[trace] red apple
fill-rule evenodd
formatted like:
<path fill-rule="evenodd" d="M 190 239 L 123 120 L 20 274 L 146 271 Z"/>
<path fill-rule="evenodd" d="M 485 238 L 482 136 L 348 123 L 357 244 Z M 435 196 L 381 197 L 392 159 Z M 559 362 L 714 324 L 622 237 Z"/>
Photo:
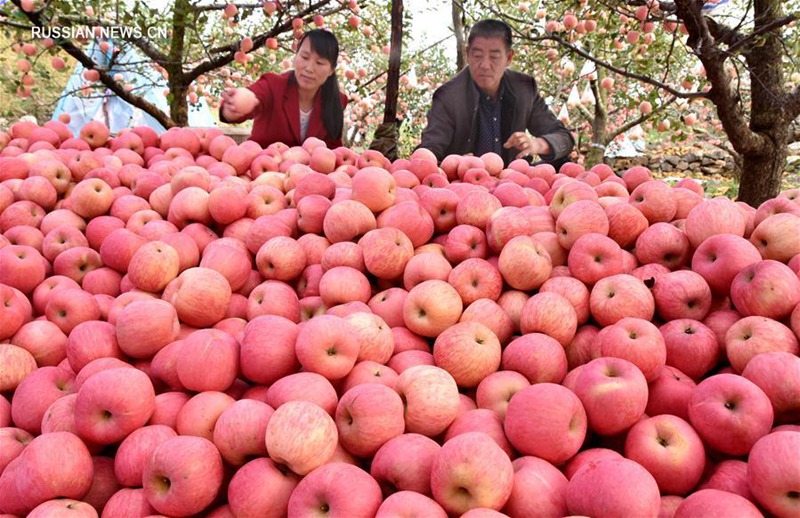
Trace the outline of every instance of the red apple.
<path fill-rule="evenodd" d="M 566 346 L 573 338 L 577 329 L 577 314 L 571 303 L 565 297 L 553 292 L 540 292 L 528 299 L 523 308 L 520 320 L 520 328 L 523 334 L 536 332 L 543 333 L 557 340 L 562 346 Z"/>
<path fill-rule="evenodd" d="M 355 386 L 344 393 L 338 404 L 336 411 L 336 422 L 341 444 L 349 452 L 358 457 L 371 457 L 389 440 L 402 434 L 405 427 L 403 402 L 395 391 L 387 386 L 375 383 L 368 383 Z"/>
<path fill-rule="evenodd" d="M 623 261 L 622 248 L 612 239 L 604 235 L 595 233 L 589 233 L 583 235 L 576 240 L 569 252 L 567 264 L 572 275 L 588 285 L 592 285 L 602 278 L 617 274 L 623 273 Z"/>
<path fill-rule="evenodd" d="M 152 415 L 155 404 L 155 392 L 150 378 L 142 371 L 132 368 L 117 368 L 101 371 L 91 376 L 83 383 L 78 392 L 75 409 L 75 419 L 78 432 L 83 439 L 99 444 L 111 444 L 121 441 L 133 431 L 145 425 Z"/>
<path fill-rule="evenodd" d="M 240 349 L 240 363 L 243 375 L 249 380 L 258 383 L 270 384 L 278 379 L 295 371 L 299 365 L 295 351 L 295 344 L 299 330 L 293 322 L 285 318 L 272 315 L 264 315 L 252 319 L 246 326 Z M 269 340 L 272 345 L 268 348 L 261 347 L 264 340 Z"/>
<path fill-rule="evenodd" d="M 81 139 L 85 141 L 94 149 L 105 145 L 110 135 L 110 130 L 102 122 L 96 121 L 90 121 L 81 128 L 79 136 Z"/>
<path fill-rule="evenodd" d="M 219 452 L 211 441 L 200 437 L 186 436 L 179 436 L 167 440 L 156 447 L 147 461 L 143 474 L 144 494 L 149 504 L 160 513 L 175 516 L 189 516 L 204 511 L 214 500 L 223 484 L 223 463 Z"/>
<path fill-rule="evenodd" d="M 268 454 L 275 462 L 284 464 L 296 474 L 305 475 L 327 462 L 333 454 L 338 440 L 336 424 L 329 414 L 316 404 L 304 401 L 290 401 L 277 408 L 270 419 L 266 430 L 266 443 Z"/>
<path fill-rule="evenodd" d="M 643 416 L 647 404 L 648 394 L 647 383 L 643 374 L 634 364 L 621 358 L 601 357 L 582 366 L 575 382 L 575 393 L 580 399 L 588 417 L 588 427 L 600 435 L 613 435 L 627 430 Z"/>
<path fill-rule="evenodd" d="M 625 317 L 614 324 L 601 330 L 596 339 L 599 343 L 601 355 L 608 357 L 621 358 L 634 364 L 649 383 L 659 376 L 661 370 L 664 366 L 667 358 L 667 350 L 664 338 L 657 327 L 647 320 L 631 317 Z"/>
<path fill-rule="evenodd" d="M 316 404 L 332 416 L 335 414 L 338 398 L 336 390 L 329 380 L 318 374 L 311 372 L 298 372 L 284 377 L 272 384 L 267 391 L 265 401 L 274 408 L 278 408 L 288 401 L 306 401 Z"/>
<path fill-rule="evenodd" d="M 366 233 L 358 242 L 363 251 L 364 263 L 367 271 L 379 279 L 391 280 L 401 277 L 407 264 L 414 254 L 412 242 L 401 230 L 391 227 L 385 227 L 372 230 Z"/>
<path fill-rule="evenodd" d="M 46 320 L 36 320 L 22 325 L 10 340 L 11 344 L 21 347 L 31 353 L 38 366 L 51 366 L 58 365 L 66 356 L 67 352 L 68 338 L 55 324 Z"/>
<path fill-rule="evenodd" d="M 762 260 L 757 248 L 745 238 L 730 234 L 717 234 L 708 237 L 698 246 L 692 257 L 691 266 L 692 270 L 701 275 L 709 285 L 714 295 L 719 296 L 729 296 L 731 284 L 737 274 L 747 266 Z"/>
<path fill-rule="evenodd" d="M 73 392 L 74 375 L 70 371 L 54 366 L 52 367 L 41 367 L 33 371 L 20 382 L 11 399 L 11 415 L 14 425 L 31 433 L 37 434 L 41 432 L 42 419 L 48 407 L 57 399 Z"/>
<path fill-rule="evenodd" d="M 399 492 L 389 495 L 381 504 L 376 513 L 376 518 L 384 518 L 397 517 L 410 518 L 416 516 L 424 516 L 432 518 L 446 518 L 447 514 L 441 506 L 434 500 L 429 497 L 419 493 L 411 491 L 399 491 Z"/>
<path fill-rule="evenodd" d="M 382 499 L 381 490 L 376 481 L 367 473 L 358 467 L 345 463 L 336 462 L 320 466 L 302 479 L 292 493 L 288 503 L 288 516 L 306 516 L 316 512 L 328 513 L 339 516 L 360 517 L 373 517 L 380 506 Z M 347 480 L 347 487 L 340 485 L 343 480 Z"/>
<path fill-rule="evenodd" d="M 662 493 L 685 495 L 697 485 L 703 473 L 706 461 L 705 452 L 702 440 L 689 423 L 679 417 L 668 414 L 662 414 L 641 421 L 633 426 L 628 433 L 625 442 L 625 456 L 645 467 L 655 479 Z"/>
<path fill-rule="evenodd" d="M 739 237 L 745 236 L 746 220 L 741 212 L 732 201 L 724 197 L 718 197 L 705 200 L 690 211 L 686 217 L 685 232 L 693 248 L 699 248 L 704 241 L 712 236 L 728 234 Z"/>
<path fill-rule="evenodd" d="M 143 359 L 150 358 L 160 350 L 178 337 L 180 326 L 177 313 L 174 307 L 166 301 L 150 298 L 135 301 L 124 307 L 116 317 L 116 337 L 120 349 L 129 356 Z"/>
<path fill-rule="evenodd" d="M 602 326 L 612 325 L 625 317 L 633 317 L 648 320 L 653 318 L 655 310 L 655 302 L 652 294 L 645 284 L 634 276 L 626 274 L 619 274 L 601 279 L 593 286 L 589 300 L 589 307 L 596 322 Z"/>
<path fill-rule="evenodd" d="M 406 432 L 417 433 L 433 437 L 443 432 L 452 422 L 458 414 L 459 406 L 458 388 L 456 382 L 448 372 L 438 367 L 427 365 L 417 365 L 403 371 L 397 381 L 396 389 L 404 402 L 405 410 Z"/>
<path fill-rule="evenodd" d="M 4 496 L 9 498 L 0 506 L 4 512 L 23 515 L 27 513 L 43 502 L 59 497 L 82 499 L 91 487 L 93 472 L 92 458 L 85 444 L 75 435 L 69 432 L 53 432 L 35 437 L 17 458 L 8 465 L 0 478 L 0 488 L 9 482 L 16 486 L 14 491 L 4 490 Z"/>
<path fill-rule="evenodd" d="M 696 320 L 702 320 L 709 312 L 711 305 L 711 290 L 703 277 L 697 273 L 689 270 L 682 270 L 668 273 L 658 276 L 655 280 L 655 284 L 652 290 L 655 301 L 657 314 L 664 320 L 671 320 L 685 318 Z"/>
<path fill-rule="evenodd" d="M 326 213 L 323 222 L 324 235 L 332 243 L 355 240 L 356 238 L 377 227 L 377 221 L 371 210 L 363 204 L 354 200 L 345 200 L 333 203 Z"/>
<path fill-rule="evenodd" d="M 147 461 L 156 447 L 169 439 L 178 436 L 173 428 L 163 425 L 149 425 L 132 431 L 120 444 L 114 459 L 114 473 L 117 481 L 125 487 L 141 487 L 143 483 L 143 473 Z"/>
<path fill-rule="evenodd" d="M 789 316 L 800 301 L 800 279 L 786 264 L 773 260 L 763 260 L 745 266 L 733 279 L 730 289 L 731 300 L 738 311 L 745 316 L 756 315 L 781 320 Z"/>
<path fill-rule="evenodd" d="M 651 474 L 643 467 L 632 460 L 622 458 L 601 460 L 595 464 L 590 464 L 577 471 L 566 485 L 566 501 L 569 512 L 575 515 L 595 516 L 602 514 L 625 516 L 657 516 L 660 506 L 660 496 L 658 484 Z M 637 494 L 635 499 L 629 498 L 628 494 Z"/>
<path fill-rule="evenodd" d="M 671 270 L 676 270 L 685 265 L 691 256 L 690 243 L 687 237 L 680 229 L 668 223 L 660 222 L 652 225 L 643 231 L 636 240 L 635 249 L 635 255 L 640 264 L 644 265 L 652 263 L 660 264 Z"/>
<path fill-rule="evenodd" d="M 672 220 L 677 209 L 676 201 L 674 196 L 674 192 L 667 183 L 657 180 L 650 180 L 640 184 L 631 190 L 629 202 L 642 212 L 651 224 L 662 222 L 668 222 Z"/>
<path fill-rule="evenodd" d="M 230 285 L 223 275 L 216 271 L 209 268 L 196 267 L 187 269 L 165 287 L 162 298 L 174 305 L 179 319 L 184 323 L 198 327 L 206 327 L 215 324 L 224 318 L 232 294 Z"/>
<path fill-rule="evenodd" d="M 732 374 L 717 374 L 702 381 L 693 392 L 689 404 L 689 418 L 692 425 L 708 446 L 714 450 L 731 455 L 744 455 L 748 453 L 757 440 L 767 434 L 772 427 L 774 414 L 770 400 L 759 387 L 745 378 Z"/>
<path fill-rule="evenodd" d="M 36 287 L 46 278 L 46 260 L 36 248 L 23 245 L 10 245 L 0 248 L 0 283 L 19 290 L 25 294 L 31 294 Z"/>
<path fill-rule="evenodd" d="M 797 355 L 786 352 L 777 351 L 758 354 L 753 357 L 742 372 L 742 376 L 759 386 L 771 400 L 777 423 L 789 423 L 795 421 L 800 412 L 800 359 Z"/>
<path fill-rule="evenodd" d="M 480 432 L 468 432 L 446 441 L 435 457 L 431 474 L 431 487 L 434 498 L 447 512 L 460 515 L 474 508 L 485 508 L 499 510 L 504 506 L 512 491 L 514 479 L 514 469 L 508 456 L 487 434 Z"/>
<path fill-rule="evenodd" d="M 236 471 L 231 480 L 228 487 L 228 504 L 232 513 L 236 516 L 281 516 L 286 514 L 289 499 L 292 492 L 299 482 L 299 477 L 281 466 L 276 464 L 270 458 L 260 457 L 249 462 Z"/>
<path fill-rule="evenodd" d="M 747 475 L 750 487 L 754 497 L 768 511 L 776 516 L 793 516 L 800 510 L 800 505 L 797 500 L 798 484 L 800 477 L 800 470 L 795 462 L 796 454 L 800 449 L 800 432 L 786 431 L 781 431 L 768 434 L 757 441 L 754 445 L 748 457 L 748 470 Z"/>
<path fill-rule="evenodd" d="M 376 452 L 371 465 L 371 474 L 387 494 L 396 491 L 411 491 L 425 495 L 431 495 L 430 476 L 433 461 L 440 447 L 435 441 L 422 435 L 414 433 L 406 433 L 389 440 Z"/>
<path fill-rule="evenodd" d="M 397 185 L 395 180 L 391 173 L 379 167 L 367 167 L 360 170 L 353 176 L 352 185 L 352 199 L 362 203 L 375 213 L 381 212 L 389 207 L 394 203 Z"/>
<path fill-rule="evenodd" d="M 755 228 L 750 236 L 750 240 L 758 249 L 764 259 L 770 259 L 786 263 L 794 256 L 800 252 L 800 217 L 787 213 L 771 215 L 765 219 Z"/>
<path fill-rule="evenodd" d="M 330 315 L 326 315 L 311 319 L 301 328 L 297 338 L 296 348 L 297 358 L 304 369 L 321 374 L 330 380 L 341 379 L 351 371 L 359 354 L 359 342 L 351 340 L 351 328 L 347 320 Z"/>
<path fill-rule="evenodd" d="M 677 319 L 664 324 L 660 329 L 665 341 L 667 350 L 667 364 L 680 370 L 694 379 L 700 379 L 717 364 L 720 354 L 720 347 L 716 336 L 712 330 L 702 323 L 691 319 Z"/>
<path fill-rule="evenodd" d="M 463 310 L 463 305 L 460 295 L 451 285 L 443 281 L 435 280 L 430 280 L 423 282 L 411 289 L 405 299 L 403 306 L 403 313 L 405 325 L 412 331 L 423 336 L 436 337 L 443 331 L 458 321 Z"/>
<path fill-rule="evenodd" d="M 797 339 L 793 332 L 781 322 L 764 317 L 752 316 L 743 318 L 732 324 L 726 333 L 724 342 L 726 355 L 734 372 L 741 373 L 755 356 L 766 352 L 781 351 L 796 355 L 800 353 L 800 347 Z"/>
<path fill-rule="evenodd" d="M 207 391 L 224 391 L 231 387 L 239 372 L 239 345 L 236 339 L 229 333 L 215 329 L 201 329 L 192 332 L 184 339 L 177 359 L 176 370 L 180 384 L 187 389 L 198 392 Z"/>
<path fill-rule="evenodd" d="M 512 288 L 523 290 L 531 290 L 539 288 L 549 277 L 553 266 L 550 255 L 541 243 L 534 236 L 513 236 L 503 247 L 499 255 L 498 268 L 504 279 Z"/>
<path fill-rule="evenodd" d="M 514 371 L 524 375 L 530 384 L 547 382 L 552 383 L 561 383 L 567 371 L 567 359 L 562 345 L 552 337 L 538 332 L 532 332 L 516 338 L 508 344 L 502 353 L 502 371 Z"/>
<path fill-rule="evenodd" d="M 586 413 L 578 397 L 570 390 L 560 385 L 549 383 L 540 383 L 518 390 L 511 398 L 507 408 L 504 424 L 504 429 L 509 440 L 516 450 L 525 455 L 533 455 L 555 464 L 560 464 L 575 455 L 579 450 L 586 436 L 587 422 Z"/>
<path fill-rule="evenodd" d="M 708 513 L 718 513 L 723 516 L 735 516 L 741 518 L 755 518 L 764 516 L 755 505 L 742 496 L 726 491 L 715 489 L 702 489 L 686 497 L 675 511 L 675 518 L 685 518 L 704 515 Z"/>
<path fill-rule="evenodd" d="M 556 468 L 548 462 L 533 456 L 524 456 L 516 459 L 511 463 L 514 468 L 514 482 L 511 494 L 503 509 L 510 516 L 522 516 L 534 514 L 539 516 L 556 518 L 567 515 L 566 496 L 567 478 Z"/>

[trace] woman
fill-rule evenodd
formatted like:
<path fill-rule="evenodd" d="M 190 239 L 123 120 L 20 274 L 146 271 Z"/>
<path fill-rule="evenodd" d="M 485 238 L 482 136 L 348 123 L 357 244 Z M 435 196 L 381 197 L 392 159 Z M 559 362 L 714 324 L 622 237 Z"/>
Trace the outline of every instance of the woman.
<path fill-rule="evenodd" d="M 340 92 L 336 72 L 339 48 L 337 38 L 330 32 L 319 28 L 305 33 L 299 42 L 294 61 L 294 69 L 282 74 L 266 73 L 247 88 L 228 89 L 223 92 L 219 118 L 224 122 L 237 123 L 253 118 L 253 128 L 250 138 L 265 148 L 275 142 L 281 142 L 291 147 L 299 145 L 310 136 L 324 140 L 329 148 L 340 147 L 343 128 L 343 110 L 348 98 Z"/>

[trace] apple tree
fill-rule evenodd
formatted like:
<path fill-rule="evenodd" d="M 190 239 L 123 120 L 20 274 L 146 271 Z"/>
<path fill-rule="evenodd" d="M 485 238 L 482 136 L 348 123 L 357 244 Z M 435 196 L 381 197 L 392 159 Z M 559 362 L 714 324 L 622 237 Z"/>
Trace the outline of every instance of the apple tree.
<path fill-rule="evenodd" d="M 272 63 L 278 68 L 290 66 L 275 57 L 281 48 L 291 52 L 292 44 L 308 26 L 356 26 L 360 20 L 357 0 L 276 1 L 231 3 L 194 0 L 174 0 L 164 3 L 146 1 L 124 2 L 113 0 L 78 2 L 71 0 L 12 0 L 0 6 L 0 22 L 17 40 L 14 48 L 29 65 L 21 69 L 20 95 L 30 95 L 34 87 L 33 75 L 35 67 L 49 65 L 58 69 L 64 69 L 64 56 L 68 56 L 85 67 L 83 93 L 87 95 L 104 95 L 108 91 L 153 116 L 165 127 L 187 124 L 190 106 L 202 95 L 217 96 L 221 86 L 258 77 L 264 70 L 259 67 Z M 168 113 L 162 112 L 140 94 L 153 83 L 133 84 L 123 81 L 120 69 L 134 74 L 152 66 L 167 80 Z M 146 58 L 136 63 L 115 62 L 115 57 L 123 54 L 130 47 Z M 100 62 L 89 49 L 96 42 L 103 54 L 112 56 L 108 62 Z M 362 34 L 362 44 L 369 36 Z"/>
<path fill-rule="evenodd" d="M 724 135 L 741 168 L 739 199 L 754 205 L 777 194 L 785 166 L 788 144 L 800 137 L 793 128 L 800 113 L 800 40 L 797 25 L 799 1 L 768 0 L 755 2 L 680 0 L 668 2 L 634 0 L 510 2 L 486 2 L 482 0 L 461 1 L 467 26 L 472 20 L 489 16 L 501 17 L 510 23 L 517 36 L 517 66 L 535 71 L 544 91 L 555 95 L 555 110 L 564 105 L 568 112 L 577 113 L 572 125 L 591 134 L 590 162 L 599 160 L 602 150 L 618 132 L 651 119 L 664 131 L 676 116 L 686 127 L 677 137 Z M 589 83 L 578 99 L 570 99 L 568 92 L 583 78 Z"/>

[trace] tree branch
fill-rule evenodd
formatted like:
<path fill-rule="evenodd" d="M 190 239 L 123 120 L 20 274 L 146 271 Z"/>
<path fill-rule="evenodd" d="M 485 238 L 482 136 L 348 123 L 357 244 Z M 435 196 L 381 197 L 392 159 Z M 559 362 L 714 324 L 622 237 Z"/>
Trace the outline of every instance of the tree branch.
<path fill-rule="evenodd" d="M 608 134 L 608 142 L 610 142 L 617 136 L 643 123 L 652 118 L 656 115 L 666 110 L 667 107 L 677 101 L 677 96 L 672 96 L 665 102 L 652 110 L 651 114 L 642 114 L 634 120 L 629 121 Z"/>
<path fill-rule="evenodd" d="M 695 55 L 699 58 L 705 69 L 707 78 L 712 86 L 707 95 L 715 105 L 721 122 L 735 149 L 742 154 L 752 153 L 767 146 L 766 136 L 751 131 L 743 110 L 741 98 L 732 86 L 733 82 L 724 65 L 727 55 L 716 46 L 705 17 L 701 11 L 702 4 L 691 0 L 676 0 L 676 11 L 679 18 L 683 20 L 689 34 L 687 43 Z"/>
<path fill-rule="evenodd" d="M 184 78 L 191 82 L 204 74 L 227 64 L 233 61 L 235 52 L 239 50 L 239 45 L 235 43 L 228 45 L 228 51 L 220 49 L 220 55 L 201 63 L 194 68 L 184 73 Z M 267 39 L 287 31 L 292 27 L 292 21 L 287 19 L 282 24 L 277 24 L 267 32 L 253 38 L 253 51 L 265 45 Z M 330 4 L 332 0 L 318 0 L 317 2 L 310 4 L 302 11 L 297 14 L 297 17 L 306 19 L 311 13 L 315 12 L 324 6 Z M 343 4 L 342 9 L 346 7 Z"/>
<path fill-rule="evenodd" d="M 6 19 L 0 19 L 0 25 L 3 25 L 20 29 L 26 30 L 30 30 L 32 26 Z"/>
<path fill-rule="evenodd" d="M 228 4 L 208 4 L 206 5 L 197 5 L 193 7 L 193 10 L 198 12 L 205 11 L 221 11 L 225 9 Z M 236 3 L 232 3 L 239 9 L 260 9 L 264 6 L 262 3 L 254 4 Z"/>
<path fill-rule="evenodd" d="M 153 61 L 163 66 L 169 62 L 168 56 L 153 45 L 151 42 L 144 38 L 129 38 L 123 37 L 122 40 L 132 44 L 142 51 L 148 57 Z M 71 15 L 60 15 L 58 19 L 71 21 L 86 26 L 117 27 L 117 25 L 100 19 L 85 16 Z"/>
<path fill-rule="evenodd" d="M 593 55 L 557 36 L 551 35 L 547 35 L 536 38 L 526 37 L 530 41 L 534 41 L 549 40 L 553 41 L 586 59 L 619 75 L 651 85 L 663 90 L 679 98 L 692 99 L 705 98 L 709 95 L 704 92 L 683 92 L 667 84 L 644 75 L 627 71 L 595 57 Z"/>
<path fill-rule="evenodd" d="M 796 14 L 790 14 L 762 26 L 746 35 L 741 34 L 737 29 L 733 29 L 708 17 L 705 18 L 707 24 L 711 35 L 717 42 L 727 44 L 727 52 L 732 54 L 741 51 L 745 53 L 750 45 L 752 45 L 759 36 L 773 31 L 789 24 L 797 19 Z"/>
<path fill-rule="evenodd" d="M 594 116 L 582 103 L 577 103 L 576 107 L 581 114 L 588 120 L 592 120 Z"/>
<path fill-rule="evenodd" d="M 131 93 L 124 89 L 120 83 L 114 80 L 112 75 L 106 70 L 96 68 L 96 63 L 79 48 L 68 40 L 57 40 L 56 44 L 80 63 L 87 69 L 94 69 L 98 71 L 100 77 L 99 81 L 120 98 L 131 105 L 141 109 L 155 118 L 160 124 L 166 128 L 174 126 L 174 121 L 164 113 L 156 106 L 137 95 Z M 29 12 L 25 14 L 34 26 L 39 27 L 43 27 L 42 18 L 40 12 Z"/>

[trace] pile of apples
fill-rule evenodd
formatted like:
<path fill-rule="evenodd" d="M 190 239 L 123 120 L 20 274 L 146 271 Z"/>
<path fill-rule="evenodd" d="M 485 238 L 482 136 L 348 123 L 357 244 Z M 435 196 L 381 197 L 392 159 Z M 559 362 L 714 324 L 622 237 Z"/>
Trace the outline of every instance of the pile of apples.
<path fill-rule="evenodd" d="M 376 151 L 331 150 L 314 138 L 297 147 L 236 142 L 216 129 L 173 128 L 161 135 L 141 126 L 112 136 L 104 125 L 91 121 L 76 138 L 61 122 L 17 123 L 0 138 L 0 512 L 13 516 L 367 516 L 637 516 L 800 516 L 800 189 L 789 190 L 755 208 L 722 198 L 705 198 L 701 184 L 687 178 L 672 186 L 638 166 L 617 174 L 608 167 L 530 165 L 519 159 L 506 168 L 498 155 L 448 156 L 439 164 L 427 149 L 391 162 Z"/>

